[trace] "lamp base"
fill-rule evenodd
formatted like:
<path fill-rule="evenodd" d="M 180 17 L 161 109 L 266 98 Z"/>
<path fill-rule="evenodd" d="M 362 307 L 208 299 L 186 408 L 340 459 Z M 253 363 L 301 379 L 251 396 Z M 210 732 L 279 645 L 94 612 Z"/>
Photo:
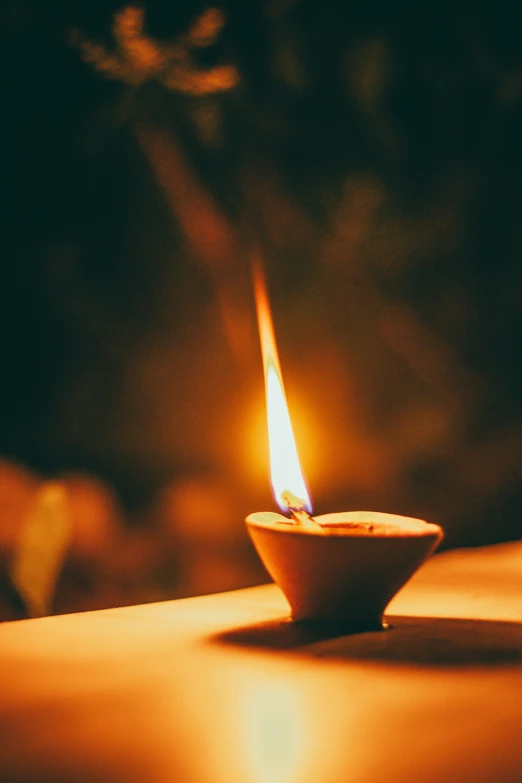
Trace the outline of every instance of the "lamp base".
<path fill-rule="evenodd" d="M 345 512 L 320 516 L 312 519 L 316 524 L 305 526 L 291 523 L 282 515 L 265 512 L 250 515 L 246 520 L 247 529 L 267 570 L 288 599 L 293 621 L 335 626 L 352 633 L 382 629 L 382 616 L 390 600 L 431 554 L 444 536 L 439 526 L 420 520 L 377 512 Z"/>

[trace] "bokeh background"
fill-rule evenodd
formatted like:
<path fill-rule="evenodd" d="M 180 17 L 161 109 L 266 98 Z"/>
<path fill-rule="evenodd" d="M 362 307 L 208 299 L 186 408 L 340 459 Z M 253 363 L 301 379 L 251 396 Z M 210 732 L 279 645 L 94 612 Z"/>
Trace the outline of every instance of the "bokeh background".
<path fill-rule="evenodd" d="M 429 519 L 445 527 L 447 547 L 477 545 L 521 537 L 522 443 L 520 344 L 522 333 L 522 14 L 502 2 L 351 2 L 341 11 L 332 0 L 203 3 L 150 0 L 142 5 L 116 2 L 2 0 L 0 5 L 2 78 L 0 343 L 2 360 L 0 397 L 0 563 L 4 616 L 23 615 L 24 607 L 13 608 L 10 568 L 43 482 L 54 479 L 65 485 L 71 525 L 48 611 L 62 612 L 185 596 L 261 583 L 266 577 L 245 534 L 244 515 L 275 506 L 269 489 L 262 371 L 250 281 L 251 259 L 263 258 L 294 426 L 316 513 L 363 507 Z"/>

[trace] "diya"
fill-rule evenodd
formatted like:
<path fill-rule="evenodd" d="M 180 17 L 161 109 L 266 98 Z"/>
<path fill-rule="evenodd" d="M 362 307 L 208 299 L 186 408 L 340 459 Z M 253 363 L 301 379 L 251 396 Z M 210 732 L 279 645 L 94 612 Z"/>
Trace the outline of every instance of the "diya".
<path fill-rule="evenodd" d="M 253 513 L 246 518 L 246 525 L 255 547 L 267 570 L 288 599 L 293 621 L 334 624 L 352 632 L 381 629 L 384 609 L 395 594 L 433 552 L 444 535 L 440 526 L 417 519 L 387 513 L 363 511 L 334 513 L 313 517 L 310 498 L 298 456 L 286 399 L 265 282 L 260 267 L 255 267 L 254 274 L 257 313 L 264 366 L 272 488 L 278 505 L 288 516 L 270 512 Z"/>

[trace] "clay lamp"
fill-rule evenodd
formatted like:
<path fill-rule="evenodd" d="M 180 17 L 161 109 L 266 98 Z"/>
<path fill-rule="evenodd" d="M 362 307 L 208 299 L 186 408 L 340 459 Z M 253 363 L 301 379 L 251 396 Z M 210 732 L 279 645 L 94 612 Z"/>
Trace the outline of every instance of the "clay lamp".
<path fill-rule="evenodd" d="M 293 621 L 341 626 L 349 632 L 376 630 L 383 627 L 382 619 L 385 608 L 395 594 L 433 552 L 444 535 L 440 526 L 420 520 L 381 512 L 357 511 L 312 516 L 311 502 L 299 461 L 287 405 L 264 278 L 258 268 L 255 274 L 256 303 L 264 365 L 272 487 L 276 501 L 285 515 L 271 512 L 253 513 L 246 518 L 246 525 L 255 547 L 267 570 L 287 598 Z"/>

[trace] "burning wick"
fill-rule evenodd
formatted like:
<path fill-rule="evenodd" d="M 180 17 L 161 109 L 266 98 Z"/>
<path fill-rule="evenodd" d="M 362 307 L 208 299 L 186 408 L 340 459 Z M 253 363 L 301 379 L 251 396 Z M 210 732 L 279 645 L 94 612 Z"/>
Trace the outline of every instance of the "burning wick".
<path fill-rule="evenodd" d="M 312 527 L 318 524 L 310 515 L 305 508 L 299 498 L 298 498 L 289 491 L 284 491 L 281 496 L 283 500 L 287 505 L 288 511 L 291 516 L 289 521 L 308 527 Z"/>

